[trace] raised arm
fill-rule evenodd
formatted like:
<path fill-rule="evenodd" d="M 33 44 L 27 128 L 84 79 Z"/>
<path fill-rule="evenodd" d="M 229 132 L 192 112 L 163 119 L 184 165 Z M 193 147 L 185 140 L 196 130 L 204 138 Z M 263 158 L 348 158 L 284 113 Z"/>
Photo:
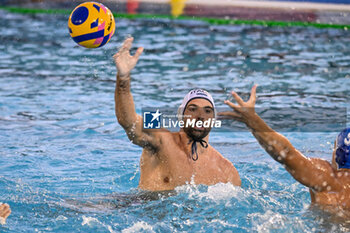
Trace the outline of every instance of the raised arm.
<path fill-rule="evenodd" d="M 284 165 L 287 171 L 298 181 L 304 185 L 320 192 L 320 191 L 327 190 L 331 184 L 333 190 L 340 188 L 339 184 L 337 183 L 331 166 L 327 161 L 320 159 L 311 159 L 306 157 L 291 144 L 287 138 L 273 130 L 255 113 L 256 90 L 257 86 L 255 85 L 252 89 L 250 98 L 246 103 L 234 91 L 232 94 L 237 103 L 237 105 L 229 101 L 224 102 L 232 108 L 233 108 L 233 111 L 219 113 L 218 115 L 234 119 L 245 123 L 260 144 L 271 157 L 278 162 Z"/>
<path fill-rule="evenodd" d="M 143 120 L 142 116 L 136 114 L 135 107 L 132 95 L 130 89 L 130 72 L 135 66 L 139 58 L 143 51 L 142 47 L 138 48 L 134 56 L 130 56 L 130 50 L 133 42 L 133 38 L 129 38 L 124 41 L 122 46 L 118 52 L 113 56 L 117 69 L 117 75 L 115 93 L 115 108 L 116 116 L 120 125 L 124 128 L 129 138 L 133 143 L 142 147 L 149 147 L 153 149 L 157 147 L 158 143 L 157 139 L 153 134 L 147 133 L 143 131 Z"/>

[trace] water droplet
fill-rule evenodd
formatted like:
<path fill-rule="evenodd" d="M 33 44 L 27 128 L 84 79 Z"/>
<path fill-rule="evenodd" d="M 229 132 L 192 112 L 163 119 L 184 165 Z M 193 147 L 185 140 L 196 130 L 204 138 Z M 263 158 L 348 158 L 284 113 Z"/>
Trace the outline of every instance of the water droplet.
<path fill-rule="evenodd" d="M 286 158 L 286 153 L 283 149 L 280 153 L 280 155 L 282 158 Z"/>

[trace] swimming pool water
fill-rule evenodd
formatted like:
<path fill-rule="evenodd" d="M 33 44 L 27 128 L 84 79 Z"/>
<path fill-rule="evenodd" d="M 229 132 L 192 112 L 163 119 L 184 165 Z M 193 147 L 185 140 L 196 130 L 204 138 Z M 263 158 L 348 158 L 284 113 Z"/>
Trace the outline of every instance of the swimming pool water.
<path fill-rule="evenodd" d="M 116 70 L 111 57 L 126 36 L 131 35 L 135 38 L 134 46 L 144 46 L 145 51 L 132 74 L 132 91 L 138 113 L 143 106 L 177 107 L 189 89 L 198 87 L 206 89 L 212 93 L 217 105 L 223 107 L 229 91 L 236 90 L 241 94 L 247 96 L 253 83 L 259 83 L 257 107 L 347 107 L 349 103 L 350 67 L 350 32 L 342 30 L 291 27 L 291 28 L 243 26 L 215 26 L 197 22 L 185 21 L 117 19 L 115 35 L 107 45 L 100 49 L 90 50 L 76 46 L 69 36 L 67 26 L 67 16 L 57 15 L 32 15 L 12 14 L 1 10 L 0 59 L 0 201 L 10 204 L 12 211 L 6 225 L 0 227 L 0 232 L 333 232 L 350 231 L 349 225 L 343 221 L 336 221 L 329 215 L 311 206 L 308 189 L 296 182 L 283 168 L 263 151 L 249 132 L 214 132 L 210 138 L 210 143 L 236 166 L 242 180 L 241 189 L 225 183 L 209 186 L 188 184 L 168 193 L 149 193 L 138 190 L 140 148 L 130 143 L 114 115 L 114 85 Z M 284 132 L 294 145 L 307 156 L 330 159 L 334 140 L 338 132 Z"/>

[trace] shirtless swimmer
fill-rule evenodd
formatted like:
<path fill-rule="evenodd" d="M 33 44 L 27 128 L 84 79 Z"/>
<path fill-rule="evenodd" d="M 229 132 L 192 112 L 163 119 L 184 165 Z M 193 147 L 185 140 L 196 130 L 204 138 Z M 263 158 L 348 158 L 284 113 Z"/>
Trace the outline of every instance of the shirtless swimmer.
<path fill-rule="evenodd" d="M 183 128 L 178 132 L 171 132 L 165 129 L 149 131 L 143 130 L 143 120 L 142 116 L 136 114 L 133 98 L 130 89 L 130 72 L 135 66 L 139 58 L 143 51 L 143 48 L 138 48 L 134 56 L 130 55 L 133 38 L 128 38 L 124 42 L 120 50 L 114 56 L 114 60 L 118 71 L 117 76 L 115 94 L 115 106 L 116 116 L 120 125 L 123 127 L 128 137 L 133 143 L 142 147 L 143 149 L 140 162 L 140 174 L 139 188 L 146 190 L 153 191 L 172 190 L 178 186 L 184 185 L 192 181 L 196 184 L 212 185 L 218 183 L 231 183 L 240 187 L 241 181 L 238 172 L 231 162 L 226 159 L 208 143 L 210 128 L 198 127 L 191 127 Z M 189 92 L 185 97 L 180 109 L 184 116 L 192 116 L 183 118 L 184 121 L 194 119 L 197 121 L 205 121 L 215 117 L 215 107 L 213 99 L 209 93 L 203 90 L 197 89 Z"/>
<path fill-rule="evenodd" d="M 347 128 L 340 132 L 335 142 L 332 159 L 331 163 L 325 160 L 318 158 L 309 158 L 305 156 L 292 145 L 287 138 L 271 129 L 255 112 L 256 90 L 257 86 L 252 87 L 250 99 L 245 103 L 237 93 L 232 92 L 232 95 L 236 101 L 236 104 L 229 101 L 224 102 L 231 107 L 233 111 L 218 113 L 220 117 L 231 118 L 245 123 L 260 144 L 273 159 L 284 165 L 285 169 L 299 182 L 309 188 L 312 202 L 323 207 L 328 207 L 345 210 L 350 210 L 350 128 Z"/>

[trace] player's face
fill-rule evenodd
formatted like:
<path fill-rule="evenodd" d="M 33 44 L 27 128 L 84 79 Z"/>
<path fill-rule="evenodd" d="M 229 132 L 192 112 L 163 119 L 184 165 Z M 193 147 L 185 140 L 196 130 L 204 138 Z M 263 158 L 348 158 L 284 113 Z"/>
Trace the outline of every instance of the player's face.
<path fill-rule="evenodd" d="M 213 107 L 210 102 L 204 99 L 196 99 L 192 100 L 188 103 L 184 112 L 184 118 L 185 126 L 187 121 L 192 121 L 194 120 L 196 122 L 201 120 L 203 124 L 206 121 L 214 118 L 214 111 Z M 202 123 L 202 127 L 198 127 L 195 125 L 194 127 L 190 126 L 189 127 L 184 127 L 184 130 L 188 136 L 192 138 L 197 140 L 201 139 L 205 137 L 210 133 L 211 127 L 205 127 Z"/>

